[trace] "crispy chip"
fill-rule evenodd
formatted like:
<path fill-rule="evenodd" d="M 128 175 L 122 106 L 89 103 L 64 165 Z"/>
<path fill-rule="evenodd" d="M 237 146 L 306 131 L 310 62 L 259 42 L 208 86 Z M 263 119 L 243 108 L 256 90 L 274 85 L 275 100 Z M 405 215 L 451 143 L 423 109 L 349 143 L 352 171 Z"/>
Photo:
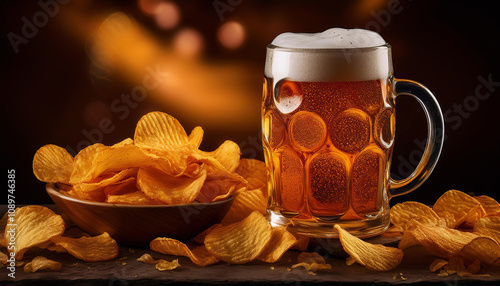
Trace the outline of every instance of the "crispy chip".
<path fill-rule="evenodd" d="M 183 256 L 190 258 L 192 262 L 196 265 L 201 267 L 210 265 L 220 261 L 208 252 L 205 246 L 198 246 L 191 249 L 185 244 L 175 239 L 159 237 L 150 242 L 150 246 L 151 250 L 161 253 L 166 254 L 172 255 Z"/>
<path fill-rule="evenodd" d="M 460 257 L 451 257 L 448 262 L 444 267 L 444 270 L 449 274 L 460 273 L 458 274 L 465 272 L 466 270 L 466 268 L 463 261 Z"/>
<path fill-rule="evenodd" d="M 235 171 L 238 166 L 240 162 L 241 151 L 240 150 L 239 145 L 232 141 L 227 140 L 222 144 L 214 151 L 210 152 L 206 152 L 200 151 L 203 155 L 212 157 L 218 161 L 227 171 L 231 173 Z"/>
<path fill-rule="evenodd" d="M 486 236 L 491 238 L 495 240 L 496 242 L 500 244 L 500 217 L 498 216 L 489 216 L 491 217 L 486 217 L 482 218 L 475 224 L 473 228 L 473 232 L 481 236 Z"/>
<path fill-rule="evenodd" d="M 260 160 L 252 159 L 241 159 L 239 163 L 238 168 L 234 171 L 246 179 L 253 178 L 258 180 L 265 185 L 267 181 L 267 173 L 266 164 Z"/>
<path fill-rule="evenodd" d="M 294 235 L 287 231 L 286 227 L 275 227 L 272 231 L 271 239 L 266 247 L 263 252 L 259 255 L 258 259 L 264 262 L 271 263 L 277 262 L 287 250 L 297 243 L 297 240 Z"/>
<path fill-rule="evenodd" d="M 326 264 L 310 263 L 300 262 L 302 263 L 298 263 L 291 266 L 291 268 L 295 268 L 302 267 L 306 270 L 315 272 L 319 270 L 328 270 L 332 269 L 332 266 L 330 264 Z"/>
<path fill-rule="evenodd" d="M 139 121 L 136 126 L 134 137 L 134 141 L 137 146 L 148 149 L 169 150 L 176 150 L 188 144 L 188 137 L 182 125 L 173 117 L 165 113 L 159 112 L 150 112 L 142 117 Z"/>
<path fill-rule="evenodd" d="M 73 185 L 73 190 L 80 198 L 93 200 L 104 201 L 106 196 L 103 190 L 108 186 L 114 185 L 131 178 L 137 175 L 138 169 L 136 168 L 128 168 L 130 169 L 125 169 L 115 174 L 109 174 L 106 176 L 98 177 L 94 182 L 84 183 L 80 183 Z"/>
<path fill-rule="evenodd" d="M 162 259 L 154 260 L 150 254 L 145 253 L 140 257 L 137 260 L 137 261 L 149 264 L 155 264 L 156 269 L 160 271 L 172 270 L 177 268 L 181 266 L 178 261 L 178 259 L 174 259 L 174 260 L 170 262 L 166 260 Z"/>
<path fill-rule="evenodd" d="M 408 202 L 399 203 L 393 206 L 390 210 L 390 217 L 391 223 L 404 229 L 406 229 L 406 223 L 413 219 L 417 219 L 423 223 L 433 225 L 438 225 L 442 223 L 442 219 L 429 207 L 421 203 L 417 202 L 412 202 L 408 201 Z"/>
<path fill-rule="evenodd" d="M 437 260 L 433 261 L 429 267 L 430 271 L 433 272 L 434 272 L 441 269 L 446 265 L 448 264 L 448 261 L 443 259 L 435 259 Z"/>
<path fill-rule="evenodd" d="M 255 211 L 242 221 L 225 226 L 216 228 L 209 233 L 205 239 L 205 246 L 210 253 L 221 260 L 228 263 L 235 264 L 241 264 L 249 262 L 258 257 L 264 250 L 271 238 L 272 234 L 271 226 L 265 217 L 259 212 Z"/>
<path fill-rule="evenodd" d="M 204 130 L 199 126 L 198 126 L 193 129 L 188 137 L 188 141 L 191 146 L 196 149 L 198 149 L 201 143 L 203 138 Z"/>
<path fill-rule="evenodd" d="M 32 261 L 27 263 L 24 267 L 24 272 L 29 273 L 40 271 L 60 271 L 62 267 L 62 263 L 52 260 L 48 259 L 42 256 L 38 256 L 32 259 Z"/>
<path fill-rule="evenodd" d="M 477 259 L 472 263 L 467 266 L 467 272 L 472 273 L 470 274 L 475 274 L 479 273 L 479 272 L 481 268 L 481 261 Z"/>
<path fill-rule="evenodd" d="M 9 224 L 17 224 L 14 232 L 10 232 L 11 228 L 7 226 L 5 230 L 5 237 L 6 241 L 10 241 L 11 234 L 15 233 L 15 239 L 16 259 L 20 260 L 28 249 L 32 247 L 45 242 L 55 236 L 62 235 L 65 229 L 64 222 L 61 216 L 56 214 L 51 210 L 45 207 L 33 205 L 34 206 L 27 206 L 16 209 L 15 214 L 15 222 L 9 221 Z"/>
<path fill-rule="evenodd" d="M 49 183 L 69 183 L 71 175 L 73 171 L 73 157 L 63 148 L 55 145 L 49 144 L 38 149 L 33 158 L 33 172 L 38 180 Z"/>
<path fill-rule="evenodd" d="M 100 235 L 93 237 L 72 238 L 59 236 L 51 238 L 51 240 L 56 246 L 60 246 L 66 249 L 68 253 L 77 258 L 89 262 L 103 261 L 115 259 L 119 253 L 118 245 L 114 239 L 110 237 L 108 233 L 105 232 Z"/>
<path fill-rule="evenodd" d="M 468 243 L 478 236 L 475 234 L 461 231 L 440 226 L 431 226 L 423 224 L 417 221 L 414 227 L 409 230 L 405 231 L 402 239 L 398 246 L 400 249 L 404 249 L 415 244 L 411 243 L 408 243 L 408 241 L 416 242 L 437 256 L 443 258 L 448 258 L 459 253 L 462 248 Z"/>
<path fill-rule="evenodd" d="M 339 225 L 335 225 L 335 229 L 339 232 L 339 238 L 343 248 L 355 261 L 369 269 L 377 271 L 388 271 L 394 269 L 401 263 L 403 256 L 403 252 L 401 249 L 389 247 L 377 244 L 370 244 L 350 234 L 346 231 L 342 229 Z"/>
<path fill-rule="evenodd" d="M 487 216 L 498 215 L 500 215 L 500 203 L 499 203 L 494 199 L 490 197 L 485 195 L 480 195 L 482 196 L 475 196 L 474 198 L 480 202 L 482 206 L 485 211 Z"/>
<path fill-rule="evenodd" d="M 137 183 L 140 189 L 150 198 L 156 200 L 169 204 L 184 204 L 193 202 L 199 193 L 206 179 L 206 172 L 204 171 L 196 178 L 184 176 L 173 177 L 157 169 L 151 168 L 141 168 L 137 175 Z"/>
<path fill-rule="evenodd" d="M 497 242 L 492 239 L 488 237 L 477 237 L 464 246 L 461 250 L 460 255 L 471 260 L 472 261 L 479 260 L 485 265 L 492 265 L 499 261 L 500 255 L 500 246 Z"/>
<path fill-rule="evenodd" d="M 453 228 L 464 227 L 472 227 L 477 220 L 486 215 L 486 213 L 482 207 L 480 202 L 474 198 L 460 191 L 456 190 L 449 190 L 442 195 L 436 202 L 433 207 L 433 209 L 439 216 L 446 217 L 445 215 L 441 215 L 441 213 L 446 212 L 453 214 L 455 221 Z"/>
<path fill-rule="evenodd" d="M 121 195 L 138 191 L 137 187 L 136 186 L 136 177 L 129 177 L 115 184 L 110 185 L 106 186 L 103 190 L 104 195 L 107 197 L 114 195 Z"/>
<path fill-rule="evenodd" d="M 230 209 L 229 210 L 221 223 L 225 225 L 240 221 L 250 215 L 252 212 L 257 211 L 263 214 L 267 213 L 266 212 L 267 202 L 267 197 L 265 197 L 263 191 L 260 189 L 253 190 L 248 190 L 237 194 L 234 199 Z"/>

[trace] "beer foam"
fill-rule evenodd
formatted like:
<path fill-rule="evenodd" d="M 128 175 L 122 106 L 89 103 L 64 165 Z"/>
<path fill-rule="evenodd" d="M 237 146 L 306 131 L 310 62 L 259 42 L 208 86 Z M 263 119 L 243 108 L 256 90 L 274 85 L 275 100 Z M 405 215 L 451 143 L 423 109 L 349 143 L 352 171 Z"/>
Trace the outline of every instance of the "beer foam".
<path fill-rule="evenodd" d="M 392 65 L 390 49 L 383 38 L 376 32 L 360 29 L 352 29 L 332 28 L 320 33 L 285 33 L 278 35 L 267 49 L 265 75 L 270 78 L 274 78 L 275 83 L 281 79 L 286 79 L 298 81 L 320 82 L 343 81 L 356 81 L 384 79 L 392 74 Z"/>
<path fill-rule="evenodd" d="M 322 49 L 334 48 L 341 49 L 374 47 L 386 44 L 384 39 L 377 33 L 369 30 L 359 29 L 332 28 L 320 33 L 284 33 L 277 36 L 272 42 L 273 45 L 288 48 L 299 48 Z"/>

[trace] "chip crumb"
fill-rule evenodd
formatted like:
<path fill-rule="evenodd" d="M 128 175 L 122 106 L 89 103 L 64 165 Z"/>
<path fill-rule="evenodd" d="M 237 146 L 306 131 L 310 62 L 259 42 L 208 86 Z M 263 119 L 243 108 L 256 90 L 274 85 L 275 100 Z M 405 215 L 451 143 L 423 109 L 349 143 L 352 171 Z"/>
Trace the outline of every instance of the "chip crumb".
<path fill-rule="evenodd" d="M 122 262 L 122 265 L 125 265 L 123 266 L 127 265 L 127 262 Z"/>
<path fill-rule="evenodd" d="M 312 271 L 308 271 L 308 274 L 315 276 L 318 274 Z"/>
<path fill-rule="evenodd" d="M 274 266 L 270 266 L 270 269 L 273 270 L 276 268 Z"/>
<path fill-rule="evenodd" d="M 398 277 L 397 273 L 396 275 L 395 273 L 392 278 L 394 280 L 396 280 Z"/>
<path fill-rule="evenodd" d="M 135 250 L 131 248 L 130 249 L 129 247 L 128 252 L 131 254 L 135 253 Z"/>
<path fill-rule="evenodd" d="M 448 272 L 444 270 L 440 270 L 440 272 L 436 275 L 440 277 L 445 277 L 449 276 Z"/>
<path fill-rule="evenodd" d="M 287 268 L 287 271 L 291 271 L 291 268 Z"/>
<path fill-rule="evenodd" d="M 126 260 L 127 258 L 127 256 L 124 256 L 117 259 L 118 260 Z"/>

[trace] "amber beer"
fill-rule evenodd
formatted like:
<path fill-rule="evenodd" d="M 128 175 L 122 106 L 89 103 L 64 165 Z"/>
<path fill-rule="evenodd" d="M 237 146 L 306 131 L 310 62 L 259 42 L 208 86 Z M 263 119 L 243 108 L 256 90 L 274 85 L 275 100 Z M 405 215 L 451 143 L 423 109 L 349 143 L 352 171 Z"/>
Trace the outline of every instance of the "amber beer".
<path fill-rule="evenodd" d="M 263 137 L 264 152 L 268 171 L 270 197 L 268 207 L 271 222 L 276 225 L 288 225 L 294 231 L 312 236 L 337 236 L 332 224 L 337 224 L 359 236 L 371 236 L 382 232 L 389 224 L 389 198 L 413 190 L 425 180 L 434 167 L 440 152 L 442 142 L 436 138 L 443 125 L 441 112 L 432 94 L 416 82 L 393 80 L 390 47 L 378 34 L 363 30 L 331 29 L 319 34 L 282 34 L 276 38 L 267 50 L 262 111 Z M 418 94 L 419 100 L 434 101 L 425 105 L 428 110 L 432 144 L 428 144 L 425 157 L 411 176 L 403 181 L 392 180 L 389 175 L 395 130 L 395 97 L 400 94 Z"/>
<path fill-rule="evenodd" d="M 277 87 L 277 107 L 272 97 L 272 78 L 264 79 L 268 86 L 264 101 L 264 132 L 266 153 L 272 163 L 274 188 L 280 190 L 272 193 L 273 207 L 281 207 L 281 214 L 292 217 L 300 214 L 302 219 L 315 218 L 328 220 L 335 219 L 349 219 L 363 217 L 379 212 L 383 203 L 381 190 L 385 189 L 384 182 L 387 158 L 391 157 L 394 135 L 394 108 L 385 96 L 387 87 L 386 80 L 374 80 L 354 82 L 300 82 L 284 80 Z M 300 100 L 300 106 L 290 113 L 283 113 L 278 106 L 283 102 L 292 102 Z"/>

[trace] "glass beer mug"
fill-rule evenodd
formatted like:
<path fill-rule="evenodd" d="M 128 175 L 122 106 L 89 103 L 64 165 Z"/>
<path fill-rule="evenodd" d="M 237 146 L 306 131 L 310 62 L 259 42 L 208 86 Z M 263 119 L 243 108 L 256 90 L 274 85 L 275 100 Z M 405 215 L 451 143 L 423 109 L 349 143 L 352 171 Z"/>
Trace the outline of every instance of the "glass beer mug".
<path fill-rule="evenodd" d="M 389 225 L 389 199 L 412 191 L 422 184 L 430 175 L 438 160 L 444 139 L 444 121 L 438 102 L 429 90 L 417 82 L 393 78 L 393 72 L 390 45 L 378 34 L 367 30 L 334 28 L 318 34 L 301 34 L 287 33 L 279 35 L 267 48 L 262 109 L 263 146 L 268 173 L 268 187 L 269 191 L 268 214 L 273 225 L 287 225 L 290 231 L 314 237 L 338 237 L 333 225 L 338 224 L 356 236 L 367 237 L 382 233 Z M 424 109 L 428 125 L 428 138 L 422 158 L 415 170 L 408 178 L 397 180 L 390 177 L 390 168 L 395 132 L 395 99 L 401 95 L 408 95 L 416 99 Z"/>

